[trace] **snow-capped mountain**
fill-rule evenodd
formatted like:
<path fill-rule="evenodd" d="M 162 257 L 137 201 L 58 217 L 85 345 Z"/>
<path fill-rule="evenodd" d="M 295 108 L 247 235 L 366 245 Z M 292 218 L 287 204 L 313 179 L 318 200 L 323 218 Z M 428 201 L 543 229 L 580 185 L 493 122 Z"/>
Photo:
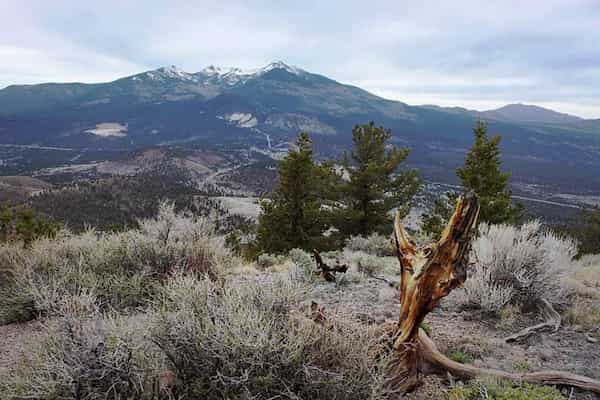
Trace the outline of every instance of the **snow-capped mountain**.
<path fill-rule="evenodd" d="M 298 76 L 305 73 L 305 71 L 297 67 L 288 65 L 281 61 L 277 61 L 260 68 L 244 70 L 236 67 L 226 68 L 218 67 L 211 65 L 194 74 L 192 74 L 200 79 L 209 80 L 213 82 L 222 82 L 228 85 L 234 85 L 239 83 L 243 83 L 251 79 L 257 78 L 266 73 L 273 70 L 279 69 Z"/>
<path fill-rule="evenodd" d="M 392 130 L 394 144 L 411 147 L 414 161 L 419 167 L 450 175 L 472 142 L 471 129 L 475 119 L 482 117 L 490 120 L 490 132 L 503 134 L 503 160 L 515 177 L 532 175 L 539 179 L 546 177 L 554 182 L 560 180 L 571 185 L 575 177 L 600 184 L 600 163 L 600 121 L 581 119 L 523 105 L 511 106 L 482 113 L 460 108 L 444 108 L 433 106 L 411 106 L 401 102 L 384 99 L 359 88 L 280 62 L 275 62 L 253 70 L 208 66 L 196 72 L 186 72 L 174 66 L 164 67 L 101 84 L 61 83 L 10 86 L 0 91 L 0 144 L 8 144 L 97 148 L 135 148 L 164 143 L 205 143 L 222 146 L 284 148 L 301 131 L 310 132 L 320 152 L 336 154 L 349 147 L 353 125 L 373 120 Z"/>
<path fill-rule="evenodd" d="M 235 67 L 225 68 L 212 65 L 204 68 L 197 72 L 187 72 L 180 69 L 174 65 L 160 68 L 131 76 L 129 79 L 136 81 L 148 79 L 156 81 L 177 81 L 218 85 L 221 84 L 231 86 L 247 82 L 249 80 L 257 78 L 273 70 L 281 70 L 299 76 L 307 72 L 297 67 L 288 65 L 281 61 L 277 61 L 260 68 L 248 69 L 243 69 Z"/>

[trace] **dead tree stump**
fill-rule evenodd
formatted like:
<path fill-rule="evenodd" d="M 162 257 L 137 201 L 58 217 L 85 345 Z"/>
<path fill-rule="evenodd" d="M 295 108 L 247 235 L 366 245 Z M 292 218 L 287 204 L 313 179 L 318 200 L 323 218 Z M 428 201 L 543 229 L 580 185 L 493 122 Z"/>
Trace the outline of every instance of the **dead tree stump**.
<path fill-rule="evenodd" d="M 475 233 L 479 211 L 479 205 L 475 194 L 467 194 L 460 197 L 453 215 L 438 242 L 418 249 L 402 226 L 398 215 L 395 220 L 394 227 L 396 248 L 401 270 L 400 295 L 400 315 L 398 323 L 382 325 L 383 336 L 391 341 L 393 354 L 387 368 L 387 385 L 393 392 L 404 393 L 414 390 L 420 383 L 422 375 L 426 372 L 438 371 L 462 378 L 471 378 L 479 376 L 489 376 L 537 384 L 566 385 L 600 393 L 600 382 L 590 378 L 560 371 L 544 371 L 521 374 L 482 368 L 461 364 L 449 359 L 438 351 L 434 344 L 424 331 L 419 327 L 425 316 L 437 306 L 440 300 L 465 282 L 471 241 Z M 549 325 L 559 327 L 560 316 L 554 312 Z"/>
<path fill-rule="evenodd" d="M 403 228 L 398 214 L 394 222 L 395 243 L 401 270 L 400 297 L 401 304 L 399 321 L 392 333 L 394 355 L 388 367 L 388 387 L 401 392 L 409 392 L 419 385 L 421 373 L 424 366 L 419 353 L 419 327 L 425 316 L 437 306 L 440 300 L 465 281 L 471 240 L 476 230 L 479 208 L 478 200 L 474 194 L 466 194 L 459 199 L 456 209 L 438 242 L 419 249 Z"/>

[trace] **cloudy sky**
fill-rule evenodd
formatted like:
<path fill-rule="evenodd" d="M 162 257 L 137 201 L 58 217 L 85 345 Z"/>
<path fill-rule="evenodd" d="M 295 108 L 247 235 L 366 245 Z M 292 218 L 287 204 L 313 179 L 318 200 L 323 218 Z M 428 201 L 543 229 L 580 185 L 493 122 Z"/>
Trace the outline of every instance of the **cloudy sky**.
<path fill-rule="evenodd" d="M 136 2 L 125 0 L 82 1 L 78 0 L 0 0 L 0 87 L 18 83 L 35 83 L 51 81 L 106 81 L 165 65 L 173 64 L 192 73 L 208 65 L 254 68 L 279 60 L 346 83 L 354 84 L 382 96 L 415 104 L 433 104 L 465 107 L 483 110 L 515 102 L 535 104 L 586 117 L 600 118 L 600 0 L 486 1 L 376 1 L 324 0 L 280 1 L 205 1 L 149 0 Z"/>

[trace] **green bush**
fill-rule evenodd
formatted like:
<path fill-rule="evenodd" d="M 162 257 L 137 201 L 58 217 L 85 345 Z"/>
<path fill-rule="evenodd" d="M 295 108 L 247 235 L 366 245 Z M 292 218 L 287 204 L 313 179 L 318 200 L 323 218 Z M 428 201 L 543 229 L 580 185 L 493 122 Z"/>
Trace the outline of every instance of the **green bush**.
<path fill-rule="evenodd" d="M 450 353 L 449 358 L 457 362 L 462 364 L 469 363 L 473 360 L 472 359 L 471 355 L 461 350 L 455 350 Z"/>
<path fill-rule="evenodd" d="M 447 395 L 447 400 L 544 400 L 566 400 L 566 398 L 559 390 L 554 387 L 533 385 L 526 383 L 520 385 L 508 381 L 490 380 L 488 381 L 475 381 L 465 386 L 459 386 L 450 390 Z"/>
<path fill-rule="evenodd" d="M 420 328 L 423 329 L 428 336 L 430 336 L 432 332 L 432 329 L 430 325 L 426 322 L 422 322 L 420 325 Z"/>
<path fill-rule="evenodd" d="M 525 359 L 523 359 L 516 362 L 515 361 L 514 367 L 515 371 L 523 373 L 529 371 L 529 364 L 527 360 Z"/>
<path fill-rule="evenodd" d="M 42 216 L 37 215 L 33 209 L 24 207 L 16 209 L 16 212 L 11 209 L 3 206 L 0 210 L 0 242 L 19 241 L 25 247 L 29 247 L 34 240 L 46 237 L 51 238 L 55 237 L 60 227 Z"/>

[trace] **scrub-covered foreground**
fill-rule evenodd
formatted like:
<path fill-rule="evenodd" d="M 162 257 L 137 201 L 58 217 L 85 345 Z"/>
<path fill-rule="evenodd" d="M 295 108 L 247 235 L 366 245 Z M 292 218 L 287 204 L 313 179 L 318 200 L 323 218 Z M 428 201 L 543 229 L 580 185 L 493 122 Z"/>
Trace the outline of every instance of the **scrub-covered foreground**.
<path fill-rule="evenodd" d="M 380 347 L 379 327 L 387 321 L 398 319 L 400 269 L 390 241 L 386 237 L 352 238 L 344 249 L 322 254 L 327 263 L 345 262 L 351 268 L 331 283 L 314 274 L 315 266 L 308 253 L 295 248 L 286 256 L 262 257 L 259 263 L 248 263 L 229 251 L 208 221 L 177 214 L 165 205 L 155 219 L 141 221 L 139 229 L 118 233 L 86 232 L 82 234 L 59 233 L 54 239 L 40 239 L 24 250 L 20 244 L 5 244 L 0 249 L 0 311 L 2 342 L 0 346 L 0 397 L 10 399 L 157 399 L 230 398 L 379 399 L 394 396 L 384 382 L 389 354 L 373 351 Z M 590 256 L 574 261 L 575 243 L 544 230 L 539 224 L 533 223 L 519 227 L 482 225 L 472 248 L 471 265 L 464 289 L 457 288 L 420 324 L 445 354 L 456 361 L 518 373 L 552 368 L 600 379 L 600 349 L 600 259 Z M 487 379 L 465 382 L 446 376 L 431 376 L 409 397 L 468 399 L 488 398 L 569 399 L 570 387 L 539 386 Z M 548 299 L 563 318 L 559 331 L 541 332 L 515 344 L 504 342 L 507 336 L 544 319 L 535 306 L 540 298 Z M 594 398 L 591 392 L 577 392 L 577 398 Z"/>

